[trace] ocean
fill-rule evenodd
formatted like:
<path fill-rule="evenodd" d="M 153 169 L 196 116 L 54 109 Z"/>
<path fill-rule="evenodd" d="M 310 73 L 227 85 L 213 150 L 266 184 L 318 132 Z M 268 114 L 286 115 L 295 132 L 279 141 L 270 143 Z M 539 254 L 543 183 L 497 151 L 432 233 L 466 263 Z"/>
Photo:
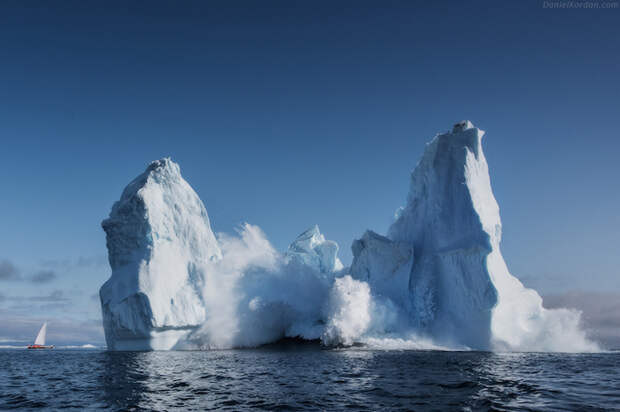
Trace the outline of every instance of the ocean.
<path fill-rule="evenodd" d="M 241 350 L 199 351 L 110 352 L 102 350 L 56 350 L 32 351 L 21 349 L 0 349 L 0 409 L 47 410 L 69 409 L 136 410 L 365 410 L 473 411 L 482 410 L 514 411 L 525 410 L 546 411 L 569 410 L 620 410 L 620 353 L 583 354 L 365 350 L 361 348 L 325 349 L 317 345 L 303 345 Z"/>

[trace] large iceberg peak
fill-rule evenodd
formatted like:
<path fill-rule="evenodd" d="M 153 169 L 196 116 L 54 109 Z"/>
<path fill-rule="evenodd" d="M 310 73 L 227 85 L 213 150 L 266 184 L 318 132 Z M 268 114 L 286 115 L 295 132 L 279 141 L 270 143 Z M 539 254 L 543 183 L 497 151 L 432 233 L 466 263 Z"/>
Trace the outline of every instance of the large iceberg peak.
<path fill-rule="evenodd" d="M 313 267 L 322 273 L 328 273 L 341 270 L 343 266 L 337 255 L 339 247 L 337 243 L 330 240 L 326 240 L 324 236 L 320 231 L 318 225 L 315 225 L 299 235 L 289 246 L 286 252 L 285 257 L 288 262 L 296 262 Z"/>
<path fill-rule="evenodd" d="M 400 209 L 385 238 L 369 232 L 353 244 L 354 259 L 351 268 L 353 278 L 370 282 L 374 293 L 384 294 L 396 301 L 406 311 L 414 329 L 441 343 L 466 346 L 478 349 L 543 350 L 596 350 L 597 346 L 588 340 L 579 328 L 579 316 L 571 313 L 544 309 L 539 295 L 533 290 L 524 288 L 520 281 L 509 273 L 500 251 L 501 223 L 498 205 L 492 191 L 487 163 L 482 148 L 483 131 L 477 128 L 469 120 L 455 123 L 451 132 L 439 134 L 427 144 L 423 156 L 412 173 L 406 205 Z M 562 324 L 563 328 L 554 327 L 553 323 Z"/>
<path fill-rule="evenodd" d="M 201 290 L 204 282 L 207 262 L 221 259 L 221 251 L 210 226 L 210 222 L 204 205 L 192 188 L 181 176 L 179 166 L 167 157 L 153 162 L 125 188 L 119 201 L 114 204 L 109 217 L 102 222 L 106 237 L 112 276 L 102 287 L 100 293 L 106 338 L 109 347 L 114 349 L 125 348 L 147 349 L 167 347 L 176 340 L 181 331 L 191 329 L 202 323 L 205 313 Z"/>
<path fill-rule="evenodd" d="M 497 302 L 497 294 L 486 264 L 486 256 L 498 245 L 501 226 L 498 207 L 491 189 L 487 163 L 482 152 L 481 141 L 484 132 L 467 120 L 456 124 L 451 132 L 437 135 L 426 147 L 422 158 L 411 175 L 411 183 L 406 205 L 388 231 L 388 238 L 395 242 L 405 242 L 413 248 L 414 258 L 408 281 L 410 296 L 409 308 L 413 320 L 418 328 L 441 340 L 454 340 L 458 343 L 477 348 L 486 349 L 491 345 L 490 329 L 492 310 Z"/>
<path fill-rule="evenodd" d="M 426 147 L 424 154 L 411 175 L 411 182 L 406 206 L 399 212 L 397 219 L 388 231 L 388 237 L 395 240 L 412 242 L 417 249 L 428 248 L 443 249 L 457 248 L 461 245 L 470 245 L 490 250 L 491 243 L 498 244 L 501 237 L 501 225 L 498 205 L 492 193 L 487 163 L 480 143 L 485 132 L 475 127 L 470 121 L 456 123 L 452 132 L 437 135 Z"/>

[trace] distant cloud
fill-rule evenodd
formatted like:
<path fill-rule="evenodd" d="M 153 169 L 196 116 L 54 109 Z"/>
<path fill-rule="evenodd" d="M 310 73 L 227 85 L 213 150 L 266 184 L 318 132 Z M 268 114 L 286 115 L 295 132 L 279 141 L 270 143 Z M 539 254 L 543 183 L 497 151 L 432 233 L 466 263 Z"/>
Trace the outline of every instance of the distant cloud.
<path fill-rule="evenodd" d="M 57 277 L 55 272 L 51 270 L 41 270 L 30 277 L 29 280 L 34 283 L 47 283 L 52 281 L 56 279 L 56 277 Z"/>
<path fill-rule="evenodd" d="M 544 295 L 548 292 L 550 293 L 562 293 L 567 291 L 566 287 L 569 283 L 566 275 L 560 273 L 528 274 L 522 273 L 518 275 L 519 280 L 527 287 L 531 288 Z"/>
<path fill-rule="evenodd" d="M 582 311 L 582 320 L 584 327 L 591 337 L 601 343 L 608 348 L 620 348 L 620 292 L 593 292 L 573 291 L 567 293 L 547 295 L 543 297 L 544 306 L 548 308 L 574 308 Z"/>
<path fill-rule="evenodd" d="M 51 282 L 58 278 L 58 271 L 64 272 L 87 268 L 103 268 L 107 263 L 107 258 L 103 255 L 95 256 L 81 256 L 73 259 L 47 260 L 43 260 L 38 263 L 44 268 L 28 276 L 22 276 L 19 269 L 10 261 L 6 259 L 0 260 L 0 281 L 29 281 L 36 284 L 42 284 Z"/>
<path fill-rule="evenodd" d="M 57 278 L 56 272 L 52 270 L 46 269 L 41 270 L 28 277 L 22 277 L 19 270 L 13 263 L 5 259 L 0 262 L 0 281 L 19 281 L 28 280 L 34 283 L 47 283 L 52 281 Z"/>
<path fill-rule="evenodd" d="M 10 261 L 4 259 L 0 261 L 0 281 L 10 281 L 21 280 L 21 277 L 19 271 Z"/>
<path fill-rule="evenodd" d="M 16 309 L 26 308 L 32 309 L 32 302 L 45 303 L 66 303 L 71 300 L 66 296 L 62 290 L 55 290 L 50 293 L 46 295 L 26 296 L 5 296 L 0 293 L 0 302 L 7 301 L 13 302 L 16 304 L 11 308 Z"/>
<path fill-rule="evenodd" d="M 39 261 L 42 266 L 66 271 L 67 270 L 72 270 L 77 268 L 98 267 L 107 266 L 108 262 L 106 255 L 96 255 L 94 256 L 81 256 L 74 258 L 54 259 L 50 259 Z"/>
<path fill-rule="evenodd" d="M 43 296 L 37 296 L 29 297 L 28 299 L 32 301 L 45 302 L 66 302 L 70 300 L 66 297 L 65 298 L 63 291 L 59 290 L 53 290 L 49 295 Z"/>
<path fill-rule="evenodd" d="M 83 267 L 94 267 L 105 266 L 108 264 L 108 260 L 106 256 L 102 255 L 98 255 L 96 256 L 86 256 L 88 257 L 80 256 L 76 262 L 76 266 Z"/>

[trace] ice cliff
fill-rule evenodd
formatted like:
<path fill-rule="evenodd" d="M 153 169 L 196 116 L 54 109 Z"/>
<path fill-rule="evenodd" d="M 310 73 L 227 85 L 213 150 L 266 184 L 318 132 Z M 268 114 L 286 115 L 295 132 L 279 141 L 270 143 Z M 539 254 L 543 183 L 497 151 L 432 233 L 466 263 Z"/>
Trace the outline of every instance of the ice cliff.
<path fill-rule="evenodd" d="M 181 176 L 179 166 L 169 159 L 162 159 L 151 163 L 143 174 L 134 179 L 124 190 L 119 201 L 113 205 L 109 218 L 101 223 L 106 234 L 109 262 L 112 269 L 112 277 L 100 288 L 103 322 L 107 344 L 110 349 L 139 349 L 143 348 L 166 349 L 181 337 L 202 324 L 205 319 L 205 305 L 203 291 L 207 263 L 221 259 L 221 252 L 211 228 L 205 207 L 195 192 Z"/>
<path fill-rule="evenodd" d="M 492 192 L 487 163 L 482 148 L 483 132 L 467 120 L 431 140 L 411 177 L 408 199 L 385 236 L 369 231 L 352 243 L 353 263 L 345 268 L 337 257 L 338 244 L 325 238 L 316 225 L 299 235 L 283 254 L 275 250 L 259 227 L 244 223 L 235 235 L 213 234 L 204 205 L 180 174 L 179 166 L 167 158 L 154 162 L 126 188 L 102 226 L 105 230 L 112 274 L 100 292 L 106 340 L 110 349 L 224 348 L 254 346 L 288 337 L 319 339 L 326 345 L 349 345 L 355 343 L 388 348 L 467 348 L 489 350 L 591 351 L 599 349 L 580 329 L 578 311 L 544 309 L 539 295 L 510 274 L 500 252 L 501 226 L 498 206 Z"/>

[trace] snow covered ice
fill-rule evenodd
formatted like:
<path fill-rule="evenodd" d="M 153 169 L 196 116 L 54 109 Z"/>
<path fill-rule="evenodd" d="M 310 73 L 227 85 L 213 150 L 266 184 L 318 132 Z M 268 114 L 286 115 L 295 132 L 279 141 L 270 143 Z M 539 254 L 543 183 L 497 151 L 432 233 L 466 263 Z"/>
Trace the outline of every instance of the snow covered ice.
<path fill-rule="evenodd" d="M 316 225 L 300 234 L 283 254 L 275 250 L 259 227 L 244 223 L 235 235 L 213 234 L 204 204 L 181 175 L 178 165 L 166 158 L 155 162 L 129 184 L 102 225 L 106 233 L 112 275 L 100 292 L 106 340 L 110 349 L 152 349 L 223 348 L 255 346 L 287 337 L 321 340 L 325 345 L 349 345 L 356 343 L 385 348 L 441 348 L 531 351 L 597 351 L 599 346 L 587 339 L 579 324 L 580 313 L 568 309 L 546 310 L 539 295 L 510 274 L 500 252 L 501 228 L 499 208 L 492 192 L 487 163 L 482 148 L 483 131 L 466 120 L 430 141 L 411 177 L 408 199 L 384 237 L 370 230 L 352 244 L 353 263 L 344 268 L 338 257 L 338 244 L 325 238 Z"/>
<path fill-rule="evenodd" d="M 109 261 L 113 274 L 100 290 L 104 328 L 108 349 L 167 349 L 181 337 L 202 324 L 205 319 L 205 304 L 202 291 L 207 263 L 221 258 L 221 252 L 211 228 L 207 212 L 198 196 L 181 176 L 179 166 L 169 159 L 162 159 L 151 163 L 145 172 L 132 181 L 124 190 L 119 201 L 114 204 L 109 218 L 101 223 L 106 233 Z"/>
<path fill-rule="evenodd" d="M 328 273 L 341 270 L 343 266 L 336 254 L 339 248 L 336 242 L 328 240 L 320 233 L 318 225 L 315 226 L 299 235 L 297 239 L 290 245 L 286 253 L 286 257 L 288 261 L 295 261 L 315 268 L 321 272 Z"/>

